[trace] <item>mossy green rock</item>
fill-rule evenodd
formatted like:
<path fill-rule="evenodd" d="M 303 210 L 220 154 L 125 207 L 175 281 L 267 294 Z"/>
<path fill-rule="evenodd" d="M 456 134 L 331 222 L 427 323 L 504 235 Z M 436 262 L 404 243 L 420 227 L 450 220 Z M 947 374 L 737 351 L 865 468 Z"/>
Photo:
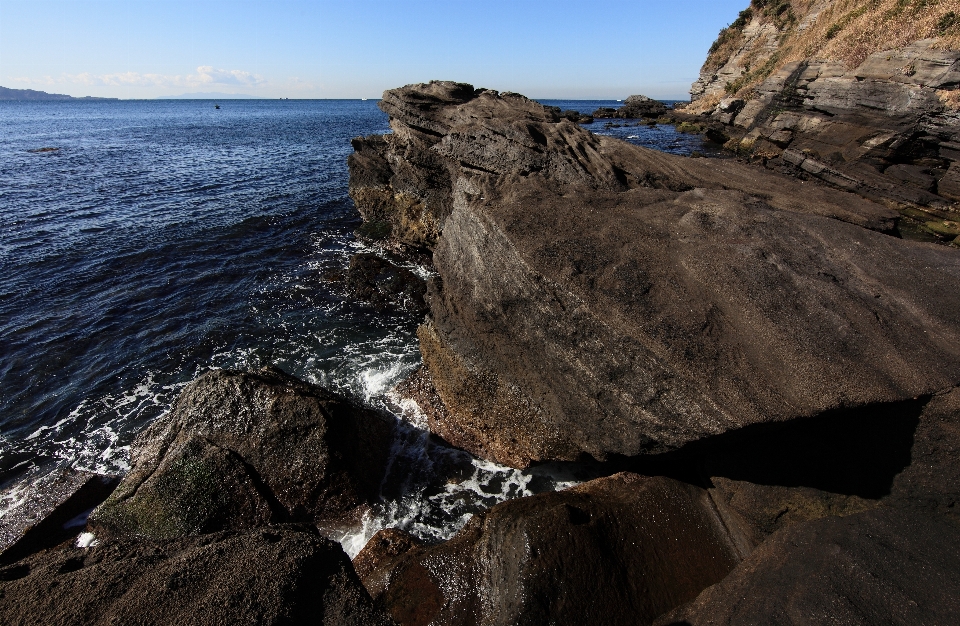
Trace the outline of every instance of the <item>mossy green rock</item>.
<path fill-rule="evenodd" d="M 250 373 L 224 370 L 207 373 L 186 387 L 170 413 L 156 421 L 140 435 L 131 450 L 132 470 L 110 498 L 90 515 L 90 526 L 98 536 L 141 536 L 164 538 L 257 527 L 273 522 L 307 522 L 325 526 L 339 526 L 355 519 L 377 494 L 392 439 L 392 424 L 378 414 L 354 406 L 345 399 L 272 368 Z"/>

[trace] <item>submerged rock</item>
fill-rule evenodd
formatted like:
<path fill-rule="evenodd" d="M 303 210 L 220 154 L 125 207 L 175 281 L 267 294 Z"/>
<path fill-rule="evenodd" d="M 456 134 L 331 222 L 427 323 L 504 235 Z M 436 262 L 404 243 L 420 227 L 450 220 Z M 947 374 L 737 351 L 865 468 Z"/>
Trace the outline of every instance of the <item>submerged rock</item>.
<path fill-rule="evenodd" d="M 674 626 L 839 623 L 853 625 L 894 624 L 955 624 L 960 618 L 960 532 L 941 518 L 884 508 L 842 518 L 832 517 L 787 528 L 773 535 L 721 582 L 704 591 L 693 602 L 656 621 L 657 626 Z"/>
<path fill-rule="evenodd" d="M 386 575 L 381 573 L 374 596 L 402 626 L 434 624 L 454 625 L 463 624 L 511 625 L 516 624 L 647 624 L 662 613 L 695 597 L 703 588 L 723 578 L 741 558 L 736 542 L 719 518 L 705 490 L 668 479 L 619 474 L 570 489 L 505 502 L 472 519 L 454 538 L 438 546 L 409 548 Z"/>
<path fill-rule="evenodd" d="M 391 443 L 393 425 L 377 413 L 356 407 L 344 398 L 269 367 L 253 372 L 218 370 L 203 375 L 185 388 L 171 411 L 140 434 L 131 449 L 131 471 L 110 498 L 92 513 L 88 523 L 97 537 L 134 536 L 165 538 L 255 527 L 274 522 L 307 522 L 334 528 L 354 521 L 377 494 Z"/>
<path fill-rule="evenodd" d="M 383 257 L 370 253 L 363 253 L 352 256 L 346 278 L 348 288 L 355 299 L 368 302 L 381 311 L 390 308 L 400 308 L 416 312 L 423 312 L 427 309 L 423 298 L 426 291 L 425 280 L 410 270 L 396 265 Z"/>
<path fill-rule="evenodd" d="M 370 626 L 393 624 L 387 616 L 375 609 L 340 546 L 303 527 L 268 527 L 237 533 L 222 533 L 163 541 L 117 541 L 87 549 L 74 548 L 37 554 L 8 567 L 0 567 L 0 622 L 11 625 L 76 624 L 208 625 L 213 624 L 327 624 Z"/>

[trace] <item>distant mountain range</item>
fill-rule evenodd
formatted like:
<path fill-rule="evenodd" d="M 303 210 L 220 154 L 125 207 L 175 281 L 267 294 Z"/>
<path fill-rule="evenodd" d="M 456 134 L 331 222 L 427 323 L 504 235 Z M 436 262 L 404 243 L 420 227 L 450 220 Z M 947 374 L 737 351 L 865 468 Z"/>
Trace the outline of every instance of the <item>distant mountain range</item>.
<path fill-rule="evenodd" d="M 220 100 L 237 99 L 258 99 L 258 97 L 244 94 L 236 94 L 212 92 L 200 92 L 198 93 L 191 93 L 174 96 L 160 96 L 155 99 L 216 99 Z"/>
<path fill-rule="evenodd" d="M 60 101 L 65 100 L 118 100 L 118 98 L 104 98 L 87 96 L 79 98 L 63 94 L 53 94 L 41 91 L 26 89 L 13 89 L 0 86 L 0 100 Z"/>

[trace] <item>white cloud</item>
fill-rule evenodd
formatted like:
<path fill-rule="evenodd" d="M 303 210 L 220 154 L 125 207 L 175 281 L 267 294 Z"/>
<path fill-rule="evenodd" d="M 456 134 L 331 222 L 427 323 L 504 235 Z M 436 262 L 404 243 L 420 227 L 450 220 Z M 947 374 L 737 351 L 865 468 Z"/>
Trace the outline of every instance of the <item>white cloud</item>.
<path fill-rule="evenodd" d="M 262 77 L 245 71 L 216 69 L 211 66 L 201 66 L 197 68 L 197 74 L 187 78 L 199 80 L 200 84 L 229 84 L 249 86 L 261 84 L 266 82 Z"/>
<path fill-rule="evenodd" d="M 169 75 L 149 73 L 129 72 L 106 74 L 92 74 L 88 72 L 77 74 L 63 74 L 58 80 L 48 76 L 41 78 L 18 78 L 12 79 L 21 84 L 29 84 L 50 85 L 70 83 L 91 86 L 147 86 L 170 87 L 194 87 L 214 85 L 227 85 L 254 86 L 263 84 L 267 82 L 262 76 L 241 70 L 231 70 L 217 69 L 212 66 L 198 66 L 195 74 L 181 75 Z"/>
<path fill-rule="evenodd" d="M 46 76 L 39 78 L 17 77 L 13 77 L 8 80 L 20 84 L 43 85 L 54 85 L 58 82 L 50 76 Z"/>

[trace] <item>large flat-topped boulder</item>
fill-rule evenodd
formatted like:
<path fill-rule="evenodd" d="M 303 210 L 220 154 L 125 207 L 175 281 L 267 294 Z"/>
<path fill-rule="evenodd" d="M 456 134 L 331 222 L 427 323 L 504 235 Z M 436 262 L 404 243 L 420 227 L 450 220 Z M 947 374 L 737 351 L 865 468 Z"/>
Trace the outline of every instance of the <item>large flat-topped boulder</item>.
<path fill-rule="evenodd" d="M 448 219 L 434 257 L 440 277 L 428 295 L 432 322 L 421 334 L 422 352 L 452 421 L 439 434 L 479 453 L 516 465 L 553 458 L 576 459 L 583 451 L 597 458 L 662 451 L 750 424 L 815 416 L 827 411 L 913 398 L 953 386 L 960 375 L 960 254 L 932 244 L 914 244 L 823 217 L 774 210 L 761 200 L 737 191 L 694 190 L 681 193 L 645 190 L 573 196 L 553 192 L 546 181 L 503 185 L 457 207 Z"/>
<path fill-rule="evenodd" d="M 433 84 L 387 92 L 385 102 L 410 99 L 414 104 L 385 104 L 396 134 L 380 140 L 389 147 L 382 160 L 394 174 L 382 180 L 387 189 L 430 158 L 445 171 L 446 208 L 433 254 L 438 276 L 428 291 L 429 323 L 420 330 L 421 350 L 446 411 L 435 412 L 431 428 L 449 441 L 482 456 L 520 467 L 536 461 L 663 452 L 752 424 L 786 421 L 876 404 L 910 399 L 953 387 L 960 379 L 960 257 L 954 249 L 904 241 L 880 232 L 890 225 L 890 211 L 864 199 L 732 162 L 677 157 L 594 136 L 566 121 L 533 120 L 531 100 L 484 91 L 445 104 L 430 94 L 444 86 Z M 553 174 L 560 169 L 534 169 L 502 148 L 504 140 L 522 154 L 517 121 L 523 119 L 527 135 L 545 138 L 538 145 L 544 159 L 579 166 L 583 181 Z M 361 182 L 368 172 L 359 157 L 350 161 L 353 179 Z M 436 121 L 427 134 L 407 128 L 425 116 Z M 416 108 L 418 119 L 406 110 L 427 98 L 432 108 Z M 416 133 L 431 137 L 423 145 L 405 138 Z"/>

